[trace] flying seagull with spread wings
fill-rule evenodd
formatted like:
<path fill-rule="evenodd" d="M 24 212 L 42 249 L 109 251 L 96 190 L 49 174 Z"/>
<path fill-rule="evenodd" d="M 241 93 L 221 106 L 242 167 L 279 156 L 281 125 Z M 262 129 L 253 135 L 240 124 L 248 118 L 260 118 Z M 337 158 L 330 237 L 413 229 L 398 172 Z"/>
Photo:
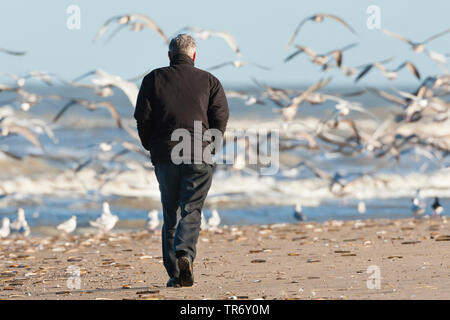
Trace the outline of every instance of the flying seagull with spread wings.
<path fill-rule="evenodd" d="M 129 81 L 127 81 L 116 75 L 110 74 L 100 69 L 96 69 L 80 76 L 73 80 L 71 85 L 76 86 L 76 82 L 89 76 L 95 76 L 92 79 L 92 83 L 98 87 L 104 87 L 102 88 L 111 87 L 116 87 L 123 91 L 123 92 L 128 98 L 132 106 L 134 107 L 137 100 L 139 90 L 135 84 Z"/>
<path fill-rule="evenodd" d="M 95 36 L 94 41 L 101 37 L 106 31 L 111 23 L 118 23 L 119 25 L 117 29 L 113 31 L 107 41 L 108 41 L 119 32 L 119 31 L 128 26 L 130 27 L 131 31 L 137 32 L 143 30 L 141 29 L 147 28 L 156 31 L 163 39 L 166 44 L 170 43 L 169 42 L 168 38 L 158 25 L 149 17 L 143 14 L 125 14 L 111 17 L 106 21 Z"/>
<path fill-rule="evenodd" d="M 235 68 L 240 68 L 244 66 L 245 65 L 252 65 L 263 70 L 269 71 L 271 69 L 270 68 L 265 66 L 248 61 L 236 60 L 232 60 L 234 61 L 229 61 L 216 65 L 207 69 L 210 70 L 214 70 L 227 66 L 232 66 Z"/>
<path fill-rule="evenodd" d="M 224 39 L 227 43 L 230 48 L 239 56 L 241 55 L 240 50 L 234 36 L 227 32 L 223 31 L 219 31 L 204 29 L 201 28 L 188 26 L 180 30 L 177 34 L 186 31 L 193 33 L 194 37 L 195 37 L 202 40 L 207 40 L 211 38 L 212 37 L 218 37 Z"/>
<path fill-rule="evenodd" d="M 357 82 L 371 71 L 374 67 L 380 70 L 385 77 L 390 80 L 396 79 L 399 71 L 405 68 L 411 72 L 416 78 L 420 80 L 421 78 L 420 74 L 416 66 L 411 62 L 407 60 L 394 69 L 387 69 L 382 62 L 374 62 L 376 63 L 366 65 L 360 73 L 355 78 L 354 82 Z"/>
<path fill-rule="evenodd" d="M 289 48 L 293 42 L 302 27 L 306 22 L 311 21 L 318 23 L 320 23 L 326 18 L 333 19 L 337 21 L 343 25 L 353 33 L 353 34 L 358 35 L 356 31 L 346 22 L 341 18 L 335 15 L 330 14 L 318 13 L 303 19 L 299 24 L 295 30 L 293 34 L 289 40 L 287 46 Z"/>
<path fill-rule="evenodd" d="M 329 67 L 329 56 L 332 56 L 335 60 L 338 67 L 341 67 L 343 58 L 343 52 L 357 46 L 357 43 L 353 43 L 351 44 L 339 49 L 335 49 L 328 52 L 324 54 L 318 54 L 310 48 L 304 46 L 296 45 L 297 51 L 292 54 L 285 59 L 284 62 L 288 62 L 289 61 L 299 54 L 303 52 L 307 53 L 311 58 L 311 62 L 319 65 L 325 68 Z"/>
<path fill-rule="evenodd" d="M 110 113 L 119 128 L 123 128 L 119 114 L 117 110 L 113 104 L 108 101 L 94 102 L 88 100 L 82 99 L 72 99 L 62 108 L 54 118 L 53 121 L 54 122 L 58 121 L 61 116 L 73 105 L 80 105 L 86 108 L 91 111 L 93 111 L 99 108 L 106 108 Z"/>
<path fill-rule="evenodd" d="M 415 53 L 421 53 L 426 50 L 425 45 L 434 40 L 450 32 L 450 28 L 448 29 L 443 31 L 430 37 L 425 40 L 421 42 L 416 42 L 412 41 L 401 35 L 390 31 L 385 29 L 382 30 L 385 34 L 392 37 L 402 41 L 410 45 L 412 49 Z"/>

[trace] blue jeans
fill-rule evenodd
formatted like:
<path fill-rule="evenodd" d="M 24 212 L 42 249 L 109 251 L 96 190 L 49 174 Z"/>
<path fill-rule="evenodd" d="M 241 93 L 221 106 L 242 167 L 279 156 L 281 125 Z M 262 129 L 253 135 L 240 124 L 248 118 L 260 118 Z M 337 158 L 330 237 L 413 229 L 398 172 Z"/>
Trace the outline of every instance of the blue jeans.
<path fill-rule="evenodd" d="M 212 181 L 213 167 L 207 163 L 195 164 L 174 164 L 170 161 L 164 161 L 155 163 L 155 172 L 159 185 L 163 212 L 162 243 L 163 261 L 169 277 L 179 277 L 179 272 L 177 262 L 178 257 L 184 255 L 188 257 L 193 262 L 196 255 L 196 246 L 199 236 L 201 221 L 201 211 Z"/>

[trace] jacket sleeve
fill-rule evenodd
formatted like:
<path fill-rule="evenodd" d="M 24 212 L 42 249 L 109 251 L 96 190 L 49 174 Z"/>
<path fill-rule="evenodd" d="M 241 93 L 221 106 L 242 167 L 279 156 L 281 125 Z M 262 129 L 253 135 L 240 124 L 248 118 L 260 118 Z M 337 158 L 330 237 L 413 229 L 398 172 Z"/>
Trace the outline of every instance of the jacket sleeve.
<path fill-rule="evenodd" d="M 219 80 L 213 77 L 212 78 L 211 85 L 209 102 L 208 111 L 208 120 L 210 128 L 214 128 L 220 130 L 224 134 L 229 117 L 229 110 L 227 101 L 224 90 Z"/>
<path fill-rule="evenodd" d="M 134 116 L 137 122 L 137 130 L 142 144 L 145 149 L 149 151 L 149 140 L 151 133 L 151 107 L 148 95 L 149 95 L 148 80 L 149 82 L 148 76 L 143 79 L 143 80 L 139 91 L 135 109 Z"/>

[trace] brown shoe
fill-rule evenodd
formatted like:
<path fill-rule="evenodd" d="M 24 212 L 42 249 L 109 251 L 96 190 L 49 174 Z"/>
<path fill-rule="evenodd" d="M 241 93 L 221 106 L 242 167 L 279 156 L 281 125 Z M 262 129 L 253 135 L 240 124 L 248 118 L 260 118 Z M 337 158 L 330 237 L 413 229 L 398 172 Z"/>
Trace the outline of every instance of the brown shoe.
<path fill-rule="evenodd" d="M 185 286 L 192 286 L 194 282 L 193 270 L 191 261 L 190 260 L 187 256 L 182 256 L 178 258 L 178 265 L 180 272 L 179 280 L 182 287 Z"/>

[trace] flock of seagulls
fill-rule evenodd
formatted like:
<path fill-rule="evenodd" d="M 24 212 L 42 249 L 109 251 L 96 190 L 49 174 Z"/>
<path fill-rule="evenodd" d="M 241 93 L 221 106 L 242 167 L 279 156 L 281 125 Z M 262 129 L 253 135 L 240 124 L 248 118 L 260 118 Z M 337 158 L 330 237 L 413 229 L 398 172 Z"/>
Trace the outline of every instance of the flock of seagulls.
<path fill-rule="evenodd" d="M 420 190 L 418 190 L 415 197 L 411 199 L 411 211 L 414 218 L 419 219 L 423 217 L 426 211 L 426 203 L 425 199 L 421 195 Z M 441 205 L 438 197 L 435 197 L 433 202 L 431 205 L 431 217 L 436 219 L 440 217 L 444 210 L 443 206 Z M 298 201 L 294 207 L 294 211 L 293 216 L 295 220 L 302 222 L 307 221 L 307 218 L 303 211 L 301 203 Z M 366 205 L 364 201 L 359 201 L 357 205 L 356 209 L 359 214 L 365 214 L 367 209 Z"/>
<path fill-rule="evenodd" d="M 26 237 L 30 235 L 31 231 L 25 216 L 25 212 L 23 208 L 19 208 L 17 214 L 17 219 L 11 223 L 10 219 L 7 217 L 2 218 L 2 224 L 0 228 L 0 238 L 5 238 L 13 233 L 20 234 Z M 116 226 L 119 220 L 119 217 L 111 212 L 110 206 L 108 202 L 102 202 L 103 210 L 101 214 L 97 219 L 89 221 L 90 226 L 96 229 L 101 234 L 107 234 Z M 201 214 L 201 230 L 216 231 L 220 231 L 221 218 L 219 212 L 213 208 L 211 216 L 207 221 L 202 211 Z M 150 232 L 155 232 L 161 227 L 161 223 L 158 210 L 150 210 L 148 214 L 145 225 L 146 230 Z M 72 217 L 56 226 L 56 229 L 64 235 L 72 234 L 77 228 L 77 216 L 73 215 Z"/>
<path fill-rule="evenodd" d="M 305 44 L 296 42 L 304 24 L 325 22 L 332 25 L 337 23 L 357 38 L 359 33 L 341 17 L 327 13 L 316 13 L 301 20 L 288 41 L 287 48 L 295 50 L 284 59 L 284 63 L 302 63 L 301 56 L 307 55 L 310 63 L 319 66 L 324 76 L 307 88 L 298 90 L 273 87 L 253 79 L 258 91 L 226 90 L 227 97 L 241 99 L 247 105 L 275 105 L 274 112 L 279 115 L 282 128 L 286 129 L 295 118 L 299 109 L 306 104 L 314 106 L 326 103 L 332 106 L 331 114 L 324 116 L 315 127 L 310 127 L 294 132 L 282 131 L 280 135 L 280 152 L 303 148 L 313 152 L 322 151 L 326 154 L 340 154 L 347 157 L 363 154 L 374 159 L 398 160 L 412 151 L 431 160 L 445 158 L 450 152 L 449 137 L 422 133 L 402 134 L 397 129 L 427 119 L 436 123 L 442 123 L 448 120 L 450 115 L 450 104 L 446 99 L 450 91 L 450 75 L 446 72 L 425 77 L 413 60 L 404 60 L 392 65 L 395 57 L 366 63 L 358 66 L 348 65 L 344 55 L 358 45 L 357 41 L 338 48 L 331 48 L 323 53 L 318 53 Z M 105 141 L 95 147 L 87 158 L 76 161 L 73 170 L 76 174 L 88 166 L 99 164 L 97 178 L 103 179 L 100 189 L 113 177 L 104 178 L 108 163 L 116 161 L 124 154 L 132 152 L 147 156 L 139 144 L 140 139 L 135 131 L 125 125 L 119 114 L 119 106 L 107 100 L 118 90 L 125 94 L 131 106 L 135 105 L 139 88 L 135 82 L 145 75 L 128 80 L 96 68 L 70 81 L 66 81 L 52 73 L 33 71 L 23 75 L 4 73 L 0 74 L 12 80 L 12 84 L 0 84 L 0 94 L 15 94 L 15 98 L 0 102 L 0 153 L 16 160 L 24 158 L 3 147 L 10 137 L 20 135 L 46 155 L 38 135 L 45 134 L 53 141 L 57 141 L 52 130 L 53 125 L 74 107 L 79 106 L 93 112 L 100 109 L 108 111 L 119 130 L 125 130 L 132 138 L 135 143 L 117 140 Z M 324 92 L 333 78 L 325 76 L 332 69 L 339 70 L 344 76 L 352 78 L 354 83 L 362 84 L 369 73 L 379 72 L 390 81 L 397 79 L 404 68 L 421 83 L 411 93 L 393 88 L 389 91 L 367 86 L 349 94 L 333 94 Z M 106 20 L 94 37 L 94 43 L 109 34 L 106 43 L 123 30 L 137 32 L 147 29 L 153 31 L 168 45 L 169 39 L 164 31 L 149 17 L 143 14 L 134 13 L 114 16 Z M 187 25 L 176 33 L 187 32 L 199 40 L 220 39 L 233 51 L 235 58 L 212 66 L 209 70 L 231 67 L 236 69 L 251 66 L 268 71 L 274 69 L 242 58 L 240 46 L 233 35 L 226 31 L 213 30 Z M 326 172 L 305 161 L 300 161 L 295 168 L 305 167 L 325 183 L 335 196 L 344 196 L 348 186 L 362 178 L 371 177 L 376 180 L 375 173 L 381 166 L 365 172 Z M 436 52 L 430 48 L 433 41 L 449 34 L 450 28 L 429 37 L 421 42 L 415 42 L 402 35 L 383 29 L 382 34 L 406 43 L 417 54 L 424 53 L 441 67 L 446 65 L 449 54 Z M 30 92 L 27 87 L 28 81 L 37 81 L 52 89 L 58 81 L 70 87 L 91 90 L 101 101 L 53 94 L 46 95 Z M 398 108 L 393 115 L 382 121 L 352 98 L 365 94 L 377 96 Z M 11 105 L 26 113 L 43 102 L 59 106 L 51 124 L 31 117 L 20 117 Z M 117 224 L 118 216 L 111 214 L 108 204 L 104 206 L 102 215 L 90 225 L 104 232 L 108 232 Z M 0 234 L 6 234 L 9 229 L 30 232 L 24 216 L 11 223 L 5 220 Z M 353 118 L 355 114 L 379 121 L 376 130 L 366 128 Z M 234 172 L 250 172 L 244 158 L 239 153 L 231 167 Z M 220 224 L 220 216 L 214 211 L 208 222 L 202 214 L 202 226 L 206 229 L 213 229 Z M 422 216 L 425 211 L 423 202 L 417 194 L 412 201 L 413 216 Z M 76 229 L 76 216 L 58 226 L 58 230 L 69 234 Z M 159 224 L 157 212 L 151 211 L 148 216 L 147 226 L 148 230 L 155 230 Z M 299 202 L 294 209 L 294 217 L 302 222 L 306 219 Z M 0 53 L 15 56 L 23 56 L 26 52 L 0 48 Z M 433 216 L 438 216 L 444 211 L 436 197 L 433 207 Z M 112 150 L 112 146 L 120 146 L 120 150 L 106 160 L 101 155 Z M 258 149 L 245 144 L 244 149 L 262 155 Z M 366 212 L 365 204 L 360 202 L 358 212 Z M 237 138 L 238 145 L 243 143 Z M 6 191 L 0 184 L 0 190 Z"/>

